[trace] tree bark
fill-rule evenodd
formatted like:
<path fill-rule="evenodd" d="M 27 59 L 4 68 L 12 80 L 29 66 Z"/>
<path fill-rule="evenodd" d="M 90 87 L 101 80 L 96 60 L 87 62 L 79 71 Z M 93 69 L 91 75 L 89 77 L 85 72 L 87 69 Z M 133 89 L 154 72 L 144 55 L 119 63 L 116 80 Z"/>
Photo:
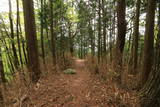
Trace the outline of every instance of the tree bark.
<path fill-rule="evenodd" d="M 16 69 L 18 69 L 19 63 L 17 54 L 15 45 L 14 40 L 14 29 L 13 25 L 12 12 L 12 7 L 11 0 L 9 0 L 9 16 L 10 26 L 11 36 L 12 40 L 11 41 L 12 49 L 14 57 L 14 64 Z"/>
<path fill-rule="evenodd" d="M 45 64 L 45 56 L 44 43 L 44 29 L 43 24 L 44 24 L 43 22 L 44 18 L 43 20 L 44 16 L 44 10 L 43 12 L 44 8 L 43 4 L 44 5 L 43 3 L 45 2 L 42 0 L 41 1 L 41 50 L 42 54 L 43 64 Z"/>
<path fill-rule="evenodd" d="M 27 51 L 26 53 L 26 47 L 25 40 L 22 35 L 22 30 L 20 22 L 20 18 L 19 21 L 19 26 L 20 36 L 22 40 L 22 48 L 25 61 L 26 65 L 28 62 L 27 53 L 26 55 Z"/>
<path fill-rule="evenodd" d="M 2 56 L 1 52 L 2 54 L 1 49 L 1 45 L 0 48 L 0 72 L 1 80 L 0 81 L 3 81 L 1 82 L 0 91 L 0 107 L 4 107 L 4 100 L 2 92 L 2 82 L 4 85 L 6 81 L 5 77 L 3 63 Z"/>
<path fill-rule="evenodd" d="M 40 68 L 38 54 L 37 40 L 36 35 L 36 27 L 35 20 L 34 11 L 33 0 L 23 0 L 23 4 L 24 18 L 25 28 L 25 32 L 27 43 L 27 47 L 28 63 L 28 69 L 31 73 L 30 74 L 33 84 L 34 83 L 38 82 L 41 73 Z"/>
<path fill-rule="evenodd" d="M 105 2 L 106 1 L 102 0 L 102 5 L 103 19 L 103 53 L 105 57 L 106 55 L 106 33 L 107 35 L 106 30 L 107 25 L 106 27 L 107 22 L 106 13 L 105 6 Z"/>
<path fill-rule="evenodd" d="M 6 79 L 5 76 L 3 63 L 2 55 L 1 46 L 0 49 L 0 74 L 2 82 L 3 83 L 5 84 L 6 83 Z"/>
<path fill-rule="evenodd" d="M 20 21 L 19 8 L 19 0 L 16 0 L 17 4 L 17 25 L 16 26 L 17 30 L 17 34 L 18 48 L 19 56 L 21 65 L 23 66 L 23 61 L 21 51 L 21 45 L 19 31 L 19 25 Z"/>
<path fill-rule="evenodd" d="M 139 22 L 140 12 L 140 8 L 141 0 L 137 0 L 136 7 L 136 15 L 134 27 L 134 35 L 133 48 L 133 70 L 135 71 L 137 67 L 138 55 L 138 45 L 139 31 Z"/>
<path fill-rule="evenodd" d="M 125 42 L 126 28 L 125 12 L 126 7 L 125 0 L 118 0 L 117 14 L 118 20 L 118 34 L 116 46 L 117 46 L 117 51 L 121 52 L 120 53 L 120 54 L 124 54 L 123 53 Z"/>
<path fill-rule="evenodd" d="M 158 54 L 159 52 L 160 54 L 159 50 L 160 52 L 159 46 L 160 48 L 160 0 L 158 0 L 158 18 L 157 16 L 158 20 L 158 26 L 157 24 L 158 29 L 158 32 L 156 42 L 155 56 L 154 60 L 155 59 L 154 63 L 157 64 L 155 63 L 160 63 L 160 59 L 159 61 L 158 58 L 159 56 L 160 57 L 159 55 L 158 57 Z"/>
<path fill-rule="evenodd" d="M 98 0 L 98 18 L 99 16 L 98 21 L 98 63 L 100 63 L 100 58 L 101 60 L 100 56 L 101 58 L 101 0 Z"/>
<path fill-rule="evenodd" d="M 56 49 L 55 42 L 55 37 L 54 32 L 53 28 L 54 30 L 53 25 L 54 21 L 53 20 L 53 0 L 50 0 L 50 19 L 51 17 L 50 27 L 51 39 L 51 43 L 52 47 L 51 45 L 52 49 L 52 53 L 53 63 L 54 66 L 56 63 L 56 52 L 54 51 L 56 51 L 55 47 Z"/>
<path fill-rule="evenodd" d="M 69 39 L 69 48 L 71 56 L 73 56 L 74 50 L 73 45 L 74 47 L 73 40 L 73 39 L 71 31 L 71 23 L 69 23 L 68 31 Z"/>
<path fill-rule="evenodd" d="M 118 0 L 117 3 L 118 3 L 117 10 L 118 26 L 117 24 L 118 30 L 118 34 L 116 44 L 115 57 L 115 61 L 116 65 L 115 63 L 116 67 L 115 70 L 116 72 L 120 72 L 120 73 L 122 72 L 123 56 L 123 52 L 125 43 L 126 29 L 126 24 L 125 15 L 126 5 L 125 0 Z M 121 76 L 120 77 L 121 79 Z"/>
<path fill-rule="evenodd" d="M 140 101 L 141 106 L 144 107 L 160 107 L 160 83 L 159 85 L 160 81 L 160 48 L 158 48 L 157 52 L 156 50 L 156 55 L 157 61 L 155 61 L 155 65 L 154 65 L 152 70 L 149 76 L 149 78 L 144 86 L 140 91 L 139 95 Z M 158 42 L 158 46 L 160 47 L 160 41 L 156 41 Z M 160 29 L 160 26 L 157 28 Z M 157 32 L 160 33 L 160 30 Z"/>
<path fill-rule="evenodd" d="M 153 48 L 154 40 L 154 23 L 155 17 L 156 1 L 154 0 L 148 0 L 147 13 L 146 18 L 146 22 L 145 37 L 144 45 L 143 56 L 142 73 L 141 77 L 142 75 L 142 85 L 144 85 L 145 84 L 147 80 L 152 67 L 153 60 L 153 56 L 154 46 Z"/>

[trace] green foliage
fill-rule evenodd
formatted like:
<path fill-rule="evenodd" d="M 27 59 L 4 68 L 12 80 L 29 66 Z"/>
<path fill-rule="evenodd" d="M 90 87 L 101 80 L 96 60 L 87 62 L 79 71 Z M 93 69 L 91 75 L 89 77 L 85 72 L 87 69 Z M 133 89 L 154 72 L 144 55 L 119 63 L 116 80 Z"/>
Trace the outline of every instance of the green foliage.
<path fill-rule="evenodd" d="M 137 0 L 126 0 L 126 5 L 129 7 L 134 7 L 134 5 L 136 1 Z"/>
<path fill-rule="evenodd" d="M 76 71 L 73 69 L 69 69 L 71 68 L 64 70 L 63 72 L 66 74 L 76 74 Z"/>

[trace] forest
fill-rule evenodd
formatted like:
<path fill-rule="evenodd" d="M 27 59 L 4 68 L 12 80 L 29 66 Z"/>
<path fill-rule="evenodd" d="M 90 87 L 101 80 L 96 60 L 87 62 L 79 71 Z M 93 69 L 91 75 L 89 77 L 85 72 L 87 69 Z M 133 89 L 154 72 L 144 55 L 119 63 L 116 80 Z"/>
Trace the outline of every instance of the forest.
<path fill-rule="evenodd" d="M 160 107 L 160 0 L 0 0 L 0 107 Z"/>

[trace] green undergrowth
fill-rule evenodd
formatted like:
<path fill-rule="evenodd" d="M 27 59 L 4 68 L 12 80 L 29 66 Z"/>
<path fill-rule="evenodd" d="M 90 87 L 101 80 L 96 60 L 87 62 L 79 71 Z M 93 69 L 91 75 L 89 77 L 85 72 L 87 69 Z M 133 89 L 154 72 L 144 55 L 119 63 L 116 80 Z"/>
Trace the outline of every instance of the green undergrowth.
<path fill-rule="evenodd" d="M 63 73 L 68 74 L 76 74 L 76 70 L 74 69 L 69 68 L 69 69 L 64 70 Z"/>

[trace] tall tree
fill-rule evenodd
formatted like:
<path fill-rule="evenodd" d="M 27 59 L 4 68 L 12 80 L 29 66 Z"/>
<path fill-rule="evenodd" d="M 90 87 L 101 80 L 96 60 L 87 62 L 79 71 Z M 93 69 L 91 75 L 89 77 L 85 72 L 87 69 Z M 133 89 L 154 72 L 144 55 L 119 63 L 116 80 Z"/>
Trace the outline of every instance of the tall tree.
<path fill-rule="evenodd" d="M 112 25 L 112 33 L 110 30 L 109 41 L 110 41 L 109 44 L 110 55 L 110 59 L 111 63 L 113 58 L 112 59 L 113 56 L 112 51 L 113 49 L 112 50 L 113 46 L 113 45 L 115 41 L 116 36 L 115 38 L 116 32 L 116 23 L 115 25 L 116 21 L 116 8 L 115 10 L 116 4 L 116 0 L 113 0 L 111 3 L 113 4 L 111 8 L 113 8 L 113 12 L 112 10 L 113 14 L 113 19 L 109 19 L 113 22 Z M 111 12 L 111 9 L 110 10 Z"/>
<path fill-rule="evenodd" d="M 16 28 L 17 32 L 16 30 L 17 35 L 18 47 L 19 56 L 21 65 L 23 65 L 23 61 L 21 51 L 21 44 L 20 40 L 19 27 L 20 20 L 19 7 L 19 0 L 16 0 L 17 4 L 17 23 Z"/>
<path fill-rule="evenodd" d="M 138 53 L 138 45 L 139 31 L 139 22 L 140 12 L 140 8 L 141 0 L 137 0 L 136 7 L 136 17 L 135 15 L 136 19 L 135 17 L 134 30 L 134 36 L 133 49 L 133 58 L 134 56 L 133 61 L 133 69 L 134 71 L 137 67 Z"/>
<path fill-rule="evenodd" d="M 2 92 L 2 82 L 5 83 L 6 82 L 5 77 L 4 70 L 2 57 L 1 46 L 0 47 L 0 76 L 1 80 L 0 81 L 2 81 L 0 84 L 1 85 L 0 88 L 0 107 L 4 107 L 4 100 Z"/>
<path fill-rule="evenodd" d="M 158 20 L 158 26 L 157 24 L 158 30 L 157 36 L 156 39 L 157 37 L 156 42 L 156 46 L 155 49 L 156 47 L 155 52 L 154 58 L 155 56 L 154 60 L 156 60 L 154 62 L 155 64 L 159 62 L 160 60 L 158 60 L 158 56 L 159 58 L 158 54 L 160 50 L 159 51 L 160 43 L 160 0 L 158 0 L 158 18 L 157 16 Z"/>
<path fill-rule="evenodd" d="M 147 80 L 152 67 L 153 60 L 153 56 L 154 46 L 153 48 L 154 42 L 154 25 L 155 17 L 156 1 L 154 0 L 148 0 L 146 20 L 145 38 L 144 44 L 143 57 L 142 73 L 142 84 L 146 84 L 145 83 Z"/>
<path fill-rule="evenodd" d="M 14 57 L 14 64 L 16 68 L 17 70 L 19 65 L 18 56 L 16 50 L 15 44 L 14 41 L 15 43 L 14 38 L 14 30 L 13 21 L 12 17 L 13 19 L 12 14 L 12 7 L 11 0 L 9 0 L 9 14 L 10 28 L 10 32 L 12 33 L 10 33 L 12 40 L 11 39 L 12 44 L 11 42 L 12 48 L 12 49 Z"/>
<path fill-rule="evenodd" d="M 98 64 L 100 62 L 101 52 L 101 0 L 98 0 Z"/>
<path fill-rule="evenodd" d="M 74 49 L 73 48 L 73 40 L 71 32 L 71 24 L 72 23 L 68 22 L 68 30 L 69 42 L 69 48 L 71 56 L 73 56 Z"/>
<path fill-rule="evenodd" d="M 38 50 L 37 44 L 36 31 L 35 19 L 34 12 L 33 0 L 23 0 L 23 4 L 24 18 L 25 28 L 25 32 L 27 43 L 27 47 L 28 63 L 28 68 L 31 73 L 30 74 L 32 81 L 32 82 L 36 83 L 39 80 L 41 72 L 39 67 L 40 67 L 39 65 Z"/>
<path fill-rule="evenodd" d="M 107 35 L 106 30 L 107 24 L 106 26 L 107 22 L 106 10 L 105 5 L 105 0 L 102 0 L 102 6 L 103 20 L 103 53 L 105 56 L 106 52 L 106 33 Z"/>
<path fill-rule="evenodd" d="M 43 27 L 44 23 L 44 0 L 41 0 L 41 18 L 40 16 L 41 20 L 41 48 L 42 54 L 43 64 L 45 64 L 45 56 L 44 43 L 44 25 Z"/>
<path fill-rule="evenodd" d="M 122 67 L 123 53 L 125 43 L 126 29 L 126 24 L 125 15 L 126 5 L 126 1 L 124 0 L 118 0 L 117 3 L 118 3 L 117 6 L 118 4 L 117 9 L 117 13 L 118 27 L 117 25 L 118 29 L 118 33 L 116 45 L 116 51 L 115 49 L 116 55 L 115 53 L 116 66 L 119 68 L 117 69 L 116 67 L 116 71 L 118 72 L 117 70 L 120 70 L 120 72 L 122 71 Z"/>
<path fill-rule="evenodd" d="M 159 49 L 160 45 L 160 0 L 158 0 L 158 10 L 159 8 L 158 13 L 158 31 L 156 44 L 155 61 L 154 66 L 153 66 L 150 74 L 148 80 L 147 80 L 145 85 L 144 86 L 140 91 L 139 95 L 140 99 L 140 103 L 142 107 L 160 107 L 160 98 L 159 100 L 160 96 L 160 83 L 159 85 L 160 81 L 160 47 Z M 150 10 L 152 6 L 155 7 L 156 7 L 156 1 L 155 1 L 149 0 L 151 1 L 147 3 L 151 3 L 150 8 Z M 153 14 L 155 13 L 152 10 Z M 152 4 L 151 2 L 152 1 Z M 149 6 L 148 7 L 149 9 Z M 149 10 L 148 11 L 149 13 Z M 152 57 L 153 59 L 153 56 Z"/>
<path fill-rule="evenodd" d="M 7 83 L 6 82 L 6 80 L 4 70 L 3 62 L 2 58 L 2 54 L 1 47 L 0 48 L 0 77 L 3 84 Z"/>
<path fill-rule="evenodd" d="M 52 52 L 53 63 L 55 66 L 56 62 L 56 51 L 55 53 L 56 49 L 55 50 L 56 46 L 54 45 L 56 45 L 55 42 L 55 37 L 54 33 L 55 35 L 53 25 L 54 24 L 53 15 L 53 0 L 50 0 L 50 30 L 51 38 Z"/>

